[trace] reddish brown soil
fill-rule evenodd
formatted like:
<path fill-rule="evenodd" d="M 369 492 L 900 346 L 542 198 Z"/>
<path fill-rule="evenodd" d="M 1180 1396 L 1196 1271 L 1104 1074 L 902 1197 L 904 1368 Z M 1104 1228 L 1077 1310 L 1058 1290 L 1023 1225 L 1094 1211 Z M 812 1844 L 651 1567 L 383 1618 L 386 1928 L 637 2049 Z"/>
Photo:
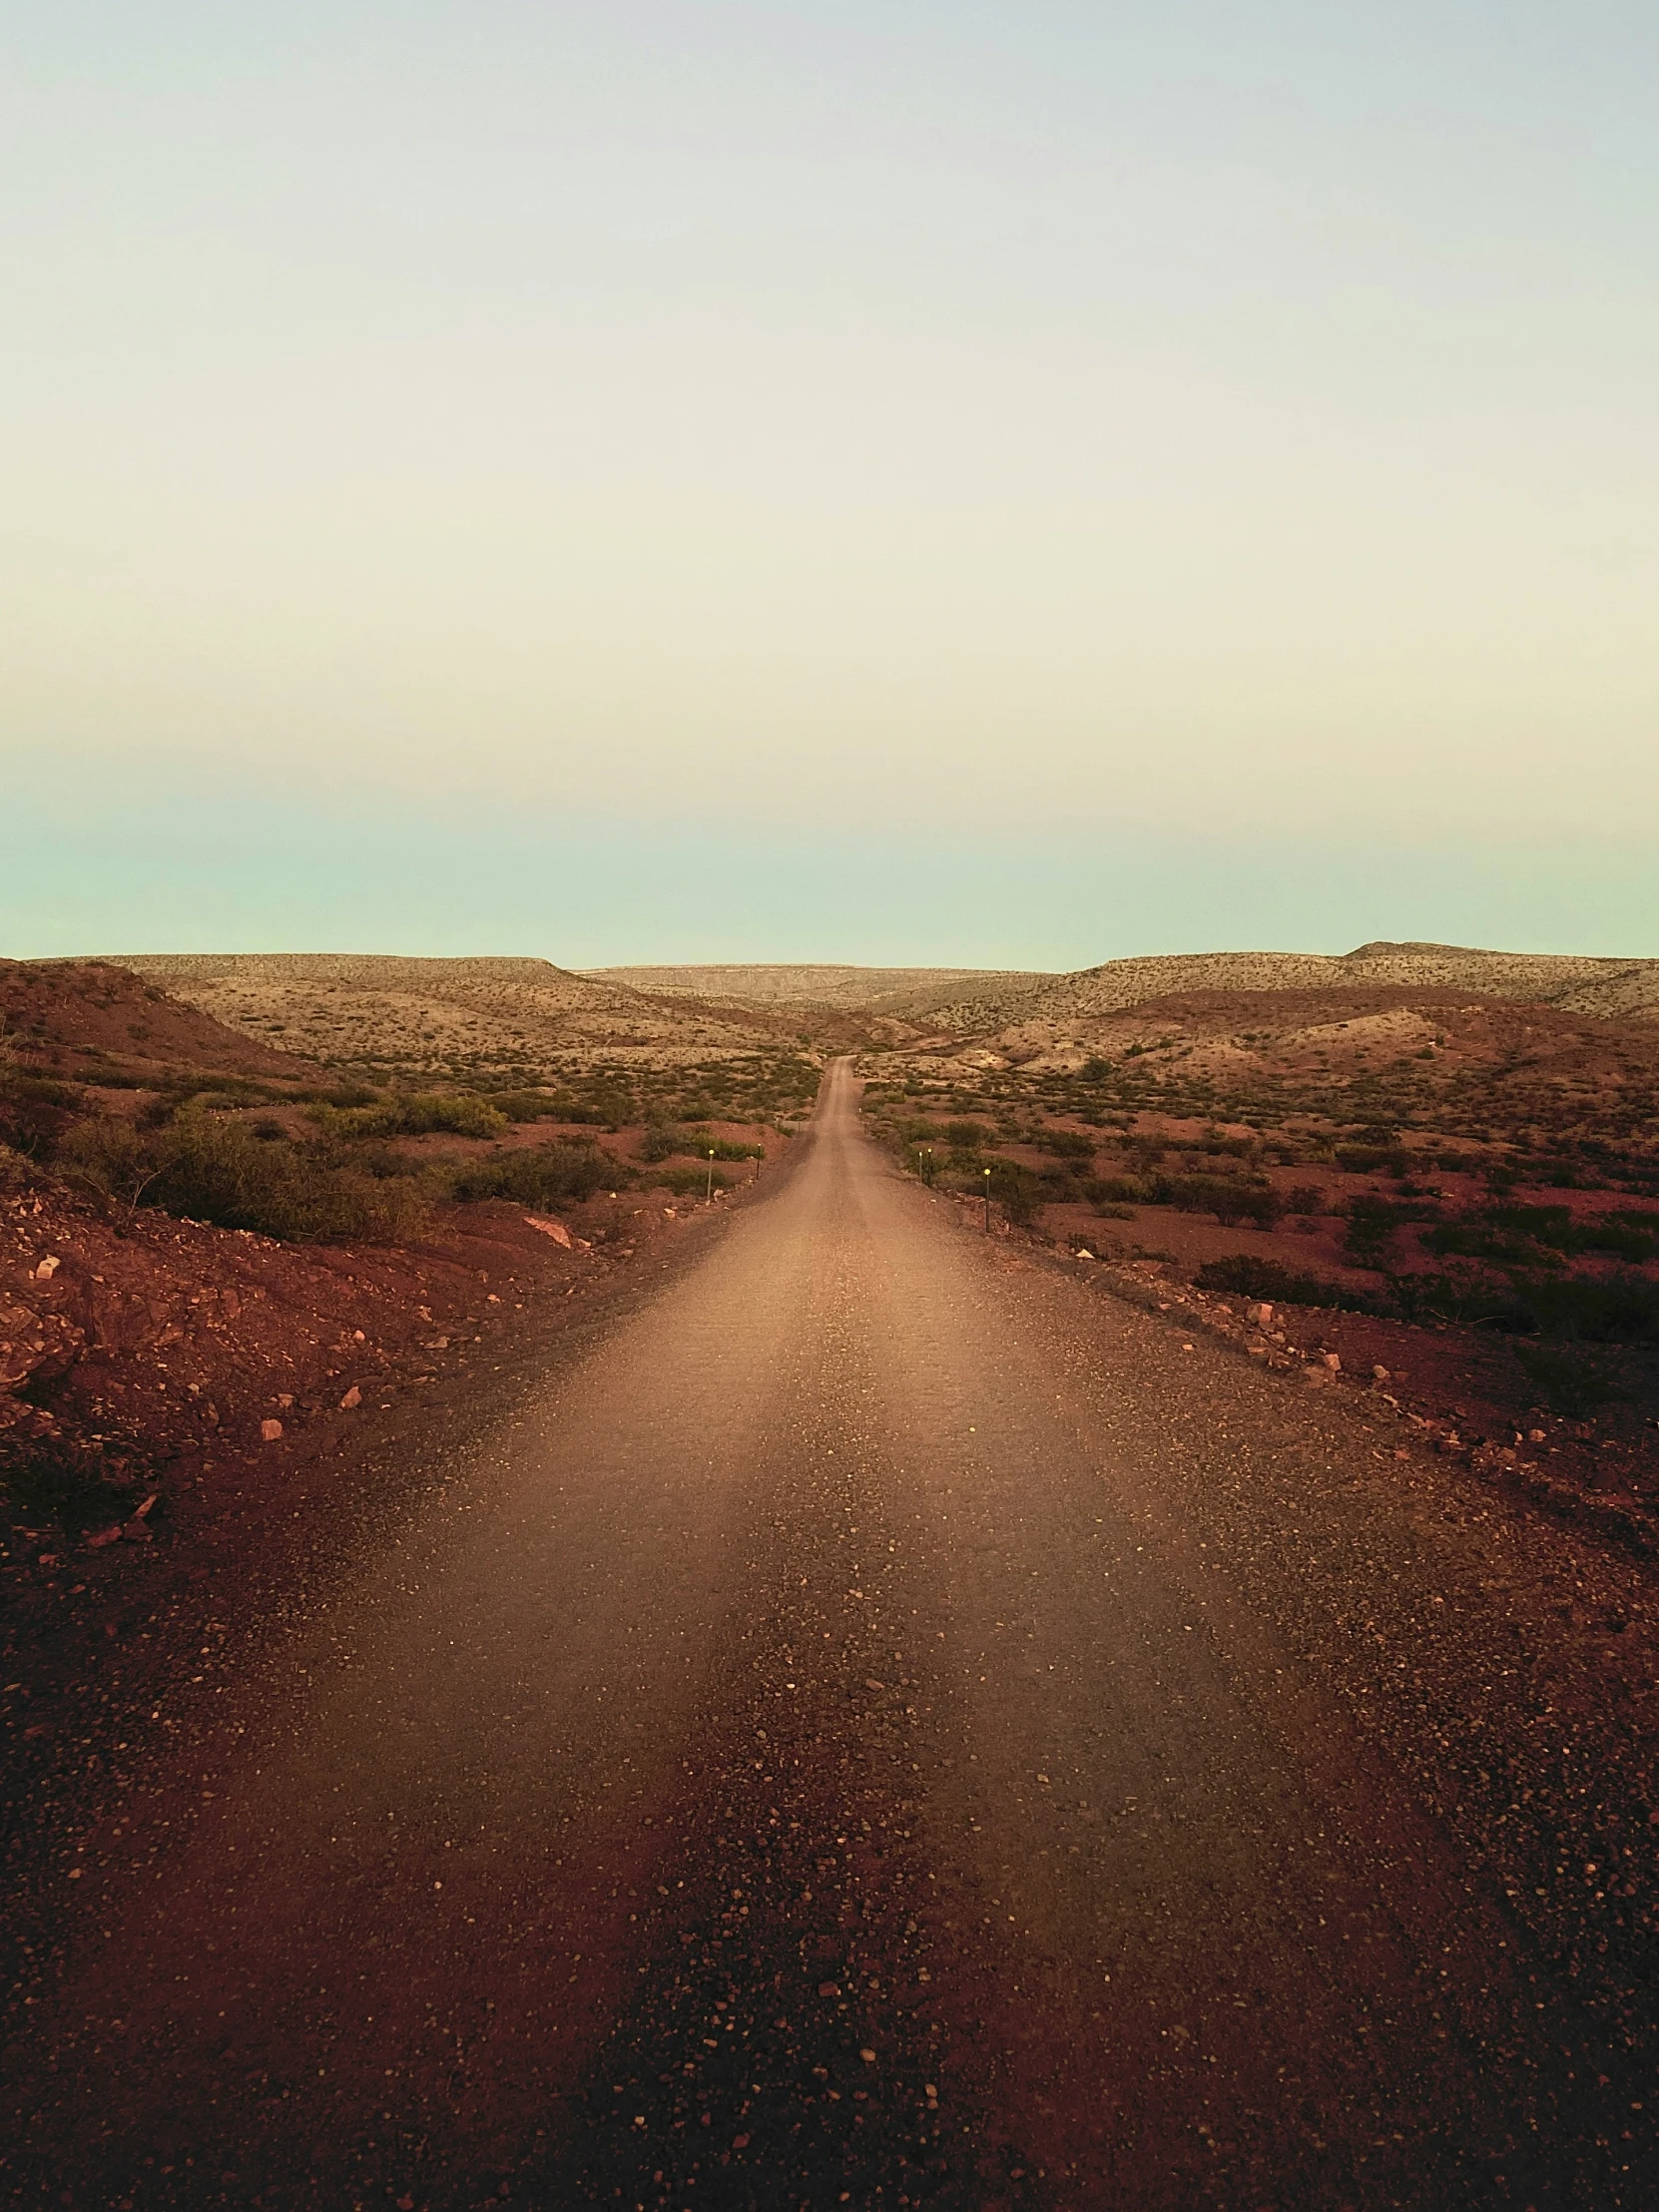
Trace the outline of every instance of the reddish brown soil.
<path fill-rule="evenodd" d="M 11 2024 L 0 2195 L 171 2212 L 304 2205 L 773 2207 L 927 2205 L 934 2212 L 1451 2207 L 1646 2212 L 1654 2200 L 1651 1801 L 1656 1650 L 1646 1575 L 1406 1441 L 1410 1423 L 1193 1327 L 1168 1284 L 1161 1315 L 1087 1292 L 1087 1267 L 973 1234 L 860 1140 L 839 1078 L 801 1160 L 672 1281 L 517 1378 L 472 1379 L 488 1417 L 440 1450 L 365 1545 L 322 1547 L 304 1586 L 255 1606 L 230 1574 L 178 1612 L 193 1660 L 174 1694 L 135 1705 L 137 1659 L 80 1674 L 75 1811 L 24 1856 L 41 1922 Z M 363 1453 L 351 1473 L 395 1489 L 399 1470 Z"/>
<path fill-rule="evenodd" d="M 30 1060 L 95 1081 L 97 1060 L 112 1056 L 137 1070 L 185 1066 L 297 1081 L 318 1079 L 313 1063 L 254 1042 L 144 981 L 130 970 L 101 961 L 38 963 L 0 960 L 0 1028 Z"/>

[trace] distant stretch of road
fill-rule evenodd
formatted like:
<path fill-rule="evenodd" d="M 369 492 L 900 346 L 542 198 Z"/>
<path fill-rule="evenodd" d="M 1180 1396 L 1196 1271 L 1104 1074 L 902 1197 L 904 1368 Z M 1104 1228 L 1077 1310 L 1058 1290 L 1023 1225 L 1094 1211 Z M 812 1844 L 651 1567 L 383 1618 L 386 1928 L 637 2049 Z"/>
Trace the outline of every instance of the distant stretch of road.
<path fill-rule="evenodd" d="M 1515 1597 L 1574 1570 L 1568 1534 L 1485 1506 L 1464 1473 L 1403 1464 L 1364 1414 L 1090 1288 L 904 1179 L 859 1132 L 851 1074 L 833 1069 L 801 1158 L 678 1274 L 460 1452 L 392 1547 L 342 1566 L 294 1646 L 253 1621 L 218 1741 L 177 1760 L 168 1791 L 110 1815 L 64 1908 L 69 1966 L 10 2054 L 0 2201 L 93 2208 L 477 2206 L 1097 2208 L 1653 2207 L 1652 1876 L 1638 1779 L 1574 1768 L 1577 1731 L 1617 1730 L 1612 1709 L 1564 1708 Z"/>

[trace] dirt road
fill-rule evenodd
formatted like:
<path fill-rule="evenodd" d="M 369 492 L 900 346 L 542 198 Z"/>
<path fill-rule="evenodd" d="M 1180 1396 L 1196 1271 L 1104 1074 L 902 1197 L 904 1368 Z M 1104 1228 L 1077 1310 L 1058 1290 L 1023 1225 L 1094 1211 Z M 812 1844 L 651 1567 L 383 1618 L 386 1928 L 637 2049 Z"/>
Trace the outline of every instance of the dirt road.
<path fill-rule="evenodd" d="M 835 1070 L 805 1157 L 685 1272 L 484 1429 L 384 1547 L 295 1604 L 304 1625 L 212 1619 L 191 1713 L 156 1717 L 154 1793 L 106 1788 L 61 1902 L 67 1959 L 10 2050 L 4 2201 L 95 2207 L 239 2206 L 1269 2207 L 1653 2206 L 1652 1848 L 1642 1737 L 1654 1659 L 1644 1577 L 1428 1462 L 1402 1461 L 1362 1404 L 1336 1404 L 963 1226 L 859 1137 L 851 1079 Z"/>

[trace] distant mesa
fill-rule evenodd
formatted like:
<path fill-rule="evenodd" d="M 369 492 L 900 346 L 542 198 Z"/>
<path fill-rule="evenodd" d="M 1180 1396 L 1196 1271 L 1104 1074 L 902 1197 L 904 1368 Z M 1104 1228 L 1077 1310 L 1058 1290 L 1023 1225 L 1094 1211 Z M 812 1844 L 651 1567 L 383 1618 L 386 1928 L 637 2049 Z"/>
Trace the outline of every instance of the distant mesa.
<path fill-rule="evenodd" d="M 1422 954 L 1484 958 L 1498 956 L 1478 949 L 1419 940 L 1396 941 L 1375 940 L 1358 947 L 1341 957 L 1347 961 L 1356 962 L 1397 955 Z"/>

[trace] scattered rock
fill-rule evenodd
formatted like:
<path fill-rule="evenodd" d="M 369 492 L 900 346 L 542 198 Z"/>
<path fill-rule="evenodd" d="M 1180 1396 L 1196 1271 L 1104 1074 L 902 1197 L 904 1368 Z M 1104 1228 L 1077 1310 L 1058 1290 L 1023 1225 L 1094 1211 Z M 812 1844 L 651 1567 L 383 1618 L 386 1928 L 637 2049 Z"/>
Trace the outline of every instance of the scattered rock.
<path fill-rule="evenodd" d="M 283 1423 L 277 1418 L 265 1418 L 261 1424 L 261 1434 L 264 1441 L 271 1442 L 278 1440 L 283 1435 Z"/>
<path fill-rule="evenodd" d="M 573 1249 L 570 1232 L 560 1221 L 537 1215 L 525 1215 L 524 1219 L 527 1226 L 547 1236 L 564 1249 Z"/>
<path fill-rule="evenodd" d="M 343 1410 L 355 1409 L 361 1402 L 361 1392 L 359 1387 L 353 1383 L 342 1396 L 339 1401 L 339 1407 Z"/>
<path fill-rule="evenodd" d="M 42 1258 L 33 1271 L 34 1279 L 48 1282 L 62 1264 L 58 1256 L 49 1255 Z"/>

